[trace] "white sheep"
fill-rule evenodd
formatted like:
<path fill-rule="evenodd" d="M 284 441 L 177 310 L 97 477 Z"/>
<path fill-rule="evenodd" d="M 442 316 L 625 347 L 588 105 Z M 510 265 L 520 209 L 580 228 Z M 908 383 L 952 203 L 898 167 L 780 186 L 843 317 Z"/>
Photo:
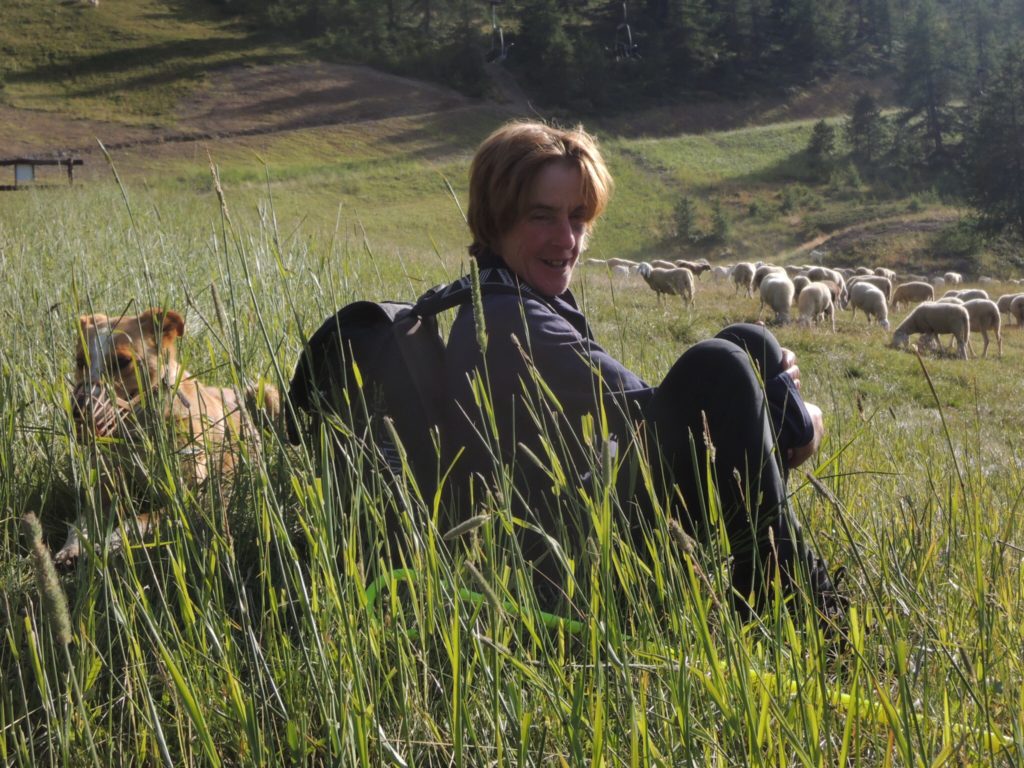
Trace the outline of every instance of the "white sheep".
<path fill-rule="evenodd" d="M 994 331 L 997 342 L 998 356 L 1002 357 L 1001 314 L 995 302 L 980 298 L 966 301 L 963 306 L 968 312 L 970 320 L 970 331 L 982 333 L 984 343 L 982 357 L 986 357 L 989 344 L 988 331 Z M 971 343 L 968 339 L 968 348 Z"/>
<path fill-rule="evenodd" d="M 719 265 L 712 268 L 712 279 L 716 282 L 720 282 L 730 275 L 731 269 L 723 265 Z"/>
<path fill-rule="evenodd" d="M 784 271 L 770 274 L 762 280 L 759 290 L 760 298 L 759 315 L 766 304 L 776 313 L 776 322 L 783 325 L 789 321 L 789 311 L 792 304 L 795 291 L 794 285 Z"/>
<path fill-rule="evenodd" d="M 840 306 L 840 300 L 844 295 L 844 288 L 832 280 L 820 280 L 815 282 L 824 285 L 828 288 L 832 297 L 833 304 L 836 306 Z"/>
<path fill-rule="evenodd" d="M 956 295 L 965 302 L 977 299 L 982 299 L 989 300 L 990 298 L 989 294 L 983 289 L 968 289 L 962 290 Z"/>
<path fill-rule="evenodd" d="M 895 282 L 897 277 L 896 272 L 889 268 L 879 266 L 874 269 L 873 274 L 884 277 L 888 278 L 891 282 Z"/>
<path fill-rule="evenodd" d="M 963 282 L 963 277 L 961 273 L 953 271 L 948 272 L 944 273 L 943 278 L 946 283 L 950 284 L 957 285 Z"/>
<path fill-rule="evenodd" d="M 795 298 L 798 300 L 803 289 L 810 285 L 811 281 L 804 275 L 798 275 L 792 278 L 795 290 Z"/>
<path fill-rule="evenodd" d="M 929 281 L 933 286 L 935 290 L 940 290 L 945 287 L 946 283 L 944 278 L 940 276 L 936 276 L 929 279 Z"/>
<path fill-rule="evenodd" d="M 753 264 L 746 262 L 740 262 L 733 266 L 731 273 L 731 277 L 733 282 L 736 287 L 736 293 L 742 287 L 748 297 L 753 297 L 753 278 L 755 270 Z"/>
<path fill-rule="evenodd" d="M 1024 294 L 1022 294 L 1014 297 L 1010 304 L 1010 309 L 1009 313 L 1017 322 L 1017 327 L 1019 328 L 1024 327 Z"/>
<path fill-rule="evenodd" d="M 1002 314 L 1010 314 L 1010 307 L 1013 300 L 1016 297 L 1024 294 L 1016 293 L 1008 293 L 999 297 L 997 301 L 997 306 Z"/>
<path fill-rule="evenodd" d="M 810 268 L 805 274 L 812 282 L 832 281 L 839 286 L 839 296 L 841 300 L 845 302 L 845 298 L 847 291 L 846 279 L 842 273 L 837 270 L 820 266 Z"/>
<path fill-rule="evenodd" d="M 870 323 L 873 316 L 879 323 L 884 330 L 889 330 L 888 307 L 885 296 L 881 290 L 870 283 L 859 282 L 850 287 L 848 304 L 852 309 L 852 313 L 854 317 L 858 308 L 862 310 Z"/>
<path fill-rule="evenodd" d="M 958 349 L 958 356 L 962 359 L 967 359 L 967 346 L 970 330 L 970 318 L 967 310 L 963 305 L 937 302 L 924 302 L 916 307 L 897 327 L 893 333 L 891 346 L 895 348 L 906 347 L 909 342 L 909 337 L 914 334 L 924 334 L 928 337 L 950 332 L 955 337 Z"/>
<path fill-rule="evenodd" d="M 826 315 L 830 318 L 833 334 L 835 330 L 835 311 L 830 290 L 827 286 L 821 283 L 810 283 L 799 293 L 798 304 L 800 319 L 800 323 L 809 326 Z"/>
<path fill-rule="evenodd" d="M 755 269 L 753 277 L 753 288 L 758 291 L 762 282 L 769 274 L 782 274 L 788 276 L 784 267 L 770 264 L 762 264 Z"/>
<path fill-rule="evenodd" d="M 609 259 L 605 262 L 609 268 L 612 268 L 620 266 L 624 266 L 631 270 L 634 270 L 639 267 L 639 263 L 628 259 L 618 258 L 614 257 Z"/>
<path fill-rule="evenodd" d="M 934 300 L 934 289 L 932 285 L 926 282 L 920 281 L 912 281 L 898 284 L 893 290 L 891 301 L 892 307 L 898 307 L 904 303 L 919 303 L 923 301 L 930 301 Z"/>
<path fill-rule="evenodd" d="M 679 295 L 686 304 L 692 306 L 694 301 L 695 280 L 692 271 L 682 267 L 665 268 L 653 267 L 650 263 L 644 262 L 639 265 L 638 271 L 647 283 L 656 293 L 660 302 L 662 293 L 673 295 Z"/>
<path fill-rule="evenodd" d="M 885 296 L 887 301 L 890 301 L 892 293 L 892 283 L 887 277 L 874 275 L 869 275 L 865 276 L 856 276 L 850 279 L 847 283 L 847 288 L 852 289 L 853 284 L 861 283 L 865 283 L 873 285 L 881 290 Z"/>

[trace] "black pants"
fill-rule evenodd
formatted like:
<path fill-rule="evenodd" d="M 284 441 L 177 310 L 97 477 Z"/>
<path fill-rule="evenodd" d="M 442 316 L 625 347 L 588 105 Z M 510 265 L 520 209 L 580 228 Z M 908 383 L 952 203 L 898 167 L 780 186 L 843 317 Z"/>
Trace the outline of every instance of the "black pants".
<path fill-rule="evenodd" d="M 650 456 L 658 484 L 668 499 L 679 498 L 671 492 L 677 488 L 683 504 L 676 503 L 671 511 L 689 531 L 704 543 L 714 536 L 708 521 L 708 479 L 712 479 L 721 502 L 721 523 L 728 538 L 732 557 L 732 583 L 739 596 L 753 595 L 755 607 L 763 602 L 776 562 L 788 581 L 795 573 L 796 560 L 806 557 L 799 530 L 788 505 L 784 469 L 777 450 L 776 431 L 763 384 L 782 371 L 782 351 L 775 337 L 762 326 L 738 323 L 723 330 L 717 337 L 698 343 L 683 353 L 667 374 L 644 414 Z M 713 447 L 713 461 L 709 466 L 708 439 Z M 777 410 L 788 404 L 775 404 Z"/>

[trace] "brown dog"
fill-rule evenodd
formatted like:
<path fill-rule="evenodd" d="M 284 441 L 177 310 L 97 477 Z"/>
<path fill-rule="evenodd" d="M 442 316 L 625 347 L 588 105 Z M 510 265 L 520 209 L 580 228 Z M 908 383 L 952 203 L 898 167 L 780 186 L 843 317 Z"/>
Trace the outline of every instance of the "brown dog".
<path fill-rule="evenodd" d="M 102 456 L 107 465 L 100 468 L 101 505 L 108 509 L 113 484 L 144 472 L 138 454 L 143 441 L 158 441 L 161 435 L 172 446 L 185 481 L 195 488 L 212 478 L 225 478 L 233 472 L 243 440 L 250 452 L 259 451 L 259 435 L 235 389 L 206 386 L 177 364 L 176 339 L 184 334 L 184 319 L 175 311 L 152 308 L 139 315 L 113 318 L 100 314 L 82 316 L 76 355 L 76 370 L 72 406 L 79 441 L 94 440 L 103 447 Z M 279 394 L 274 386 L 246 387 L 246 401 L 259 401 L 266 416 L 276 424 L 280 408 Z M 79 556 L 86 533 L 83 519 L 73 525 L 66 542 L 54 558 L 59 566 L 68 566 Z M 157 523 L 157 514 L 151 511 L 136 518 L 139 535 L 145 536 Z M 123 532 L 115 530 L 110 543 L 115 549 L 122 544 Z"/>

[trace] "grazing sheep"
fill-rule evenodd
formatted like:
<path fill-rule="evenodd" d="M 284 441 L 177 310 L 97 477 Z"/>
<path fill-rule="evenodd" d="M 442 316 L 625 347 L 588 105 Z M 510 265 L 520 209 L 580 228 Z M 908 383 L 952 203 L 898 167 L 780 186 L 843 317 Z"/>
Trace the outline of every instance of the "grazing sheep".
<path fill-rule="evenodd" d="M 859 266 L 853 269 L 854 276 L 868 276 L 874 274 L 871 269 L 865 266 Z"/>
<path fill-rule="evenodd" d="M 1022 294 L 1017 296 L 1011 301 L 1009 314 L 1017 321 L 1017 327 L 1019 328 L 1024 327 L 1024 294 Z"/>
<path fill-rule="evenodd" d="M 840 300 L 844 294 L 844 288 L 834 281 L 830 280 L 813 281 L 826 286 L 829 290 L 832 297 L 833 305 L 840 306 Z"/>
<path fill-rule="evenodd" d="M 846 280 L 842 273 L 836 270 L 825 267 L 817 266 L 807 271 L 806 276 L 813 282 L 832 281 L 839 286 L 839 296 L 844 302 L 847 289 Z"/>
<path fill-rule="evenodd" d="M 977 299 L 984 299 L 989 300 L 990 298 L 989 294 L 983 289 L 968 289 L 962 290 L 956 296 L 965 302 Z"/>
<path fill-rule="evenodd" d="M 601 268 L 605 269 L 614 277 L 628 277 L 633 267 L 626 264 L 611 263 L 625 261 L 620 259 L 612 259 L 606 260 L 590 258 L 582 262 L 582 266 L 589 268 Z"/>
<path fill-rule="evenodd" d="M 689 269 L 699 280 L 702 274 L 711 270 L 712 269 L 711 265 L 705 258 L 697 261 L 680 260 L 682 259 L 674 261 L 675 266 Z"/>
<path fill-rule="evenodd" d="M 890 268 L 882 267 L 876 267 L 873 272 L 875 275 L 887 278 L 892 282 L 895 282 L 897 278 L 896 272 Z"/>
<path fill-rule="evenodd" d="M 650 265 L 655 268 L 668 269 L 672 269 L 677 268 L 676 262 L 659 259 L 655 259 L 650 262 Z"/>
<path fill-rule="evenodd" d="M 963 282 L 963 278 L 962 274 L 954 271 L 951 271 L 944 273 L 943 278 L 946 283 L 955 285 L 959 284 Z"/>
<path fill-rule="evenodd" d="M 837 270 L 820 266 L 816 266 L 807 271 L 807 277 L 814 282 L 825 280 L 832 280 L 841 286 L 845 285 L 845 277 Z"/>
<path fill-rule="evenodd" d="M 970 317 L 966 308 L 962 305 L 937 302 L 925 302 L 917 306 L 897 327 L 893 333 L 891 345 L 894 348 L 906 347 L 909 342 L 909 337 L 914 334 L 924 334 L 928 336 L 949 333 L 955 337 L 958 349 L 958 356 L 962 359 L 967 359 L 967 343 L 970 331 Z"/>
<path fill-rule="evenodd" d="M 950 303 L 954 304 L 963 305 L 964 304 L 964 300 L 954 295 L 944 295 L 943 297 L 937 300 L 937 303 Z"/>
<path fill-rule="evenodd" d="M 719 282 L 729 276 L 731 269 L 725 266 L 719 265 L 712 268 L 712 277 L 715 282 Z"/>
<path fill-rule="evenodd" d="M 1024 294 L 1016 293 L 1008 293 L 1010 294 L 1005 294 L 999 297 L 997 301 L 997 306 L 1002 314 L 1010 314 L 1010 307 L 1013 300 L 1016 297 Z"/>
<path fill-rule="evenodd" d="M 904 303 L 919 303 L 923 301 L 932 301 L 934 298 L 934 289 L 932 285 L 926 282 L 920 281 L 912 281 L 899 284 L 894 289 L 891 298 L 891 306 L 898 307 Z"/>
<path fill-rule="evenodd" d="M 788 322 L 790 308 L 792 304 L 795 291 L 794 285 L 784 271 L 779 271 L 764 278 L 759 287 L 760 299 L 759 315 L 766 304 L 776 313 L 775 321 L 780 325 Z"/>
<path fill-rule="evenodd" d="M 946 283 L 945 279 L 940 276 L 929 278 L 929 282 L 934 286 L 935 290 L 940 290 L 945 287 Z"/>
<path fill-rule="evenodd" d="M 986 357 L 989 344 L 988 331 L 994 331 L 997 342 L 998 356 L 1002 357 L 1001 314 L 996 304 L 990 300 L 978 298 L 966 301 L 963 306 L 968 312 L 970 320 L 970 331 L 981 332 L 984 344 L 982 357 Z M 968 338 L 968 347 L 970 348 L 970 342 Z"/>
<path fill-rule="evenodd" d="M 787 276 L 784 267 L 768 264 L 762 264 L 756 268 L 753 277 L 753 288 L 758 291 L 762 282 L 769 274 L 781 274 Z"/>
<path fill-rule="evenodd" d="M 833 334 L 835 330 L 835 312 L 830 289 L 822 283 L 809 283 L 800 293 L 798 299 L 798 305 L 800 317 L 800 323 L 809 326 L 812 322 L 816 323 L 827 314 L 830 318 Z"/>
<path fill-rule="evenodd" d="M 889 330 L 888 313 L 888 307 L 885 296 L 881 290 L 875 286 L 868 283 L 860 282 L 854 284 L 849 292 L 848 305 L 852 307 L 853 317 L 859 307 L 866 315 L 869 325 L 873 316 L 885 330 Z"/>
<path fill-rule="evenodd" d="M 802 290 L 812 283 L 805 275 L 798 275 L 792 278 L 795 290 L 795 298 L 798 300 Z"/>
<path fill-rule="evenodd" d="M 755 269 L 752 263 L 746 262 L 737 263 L 732 269 L 731 277 L 736 287 L 736 293 L 742 287 L 748 297 L 753 297 L 753 280 Z"/>
<path fill-rule="evenodd" d="M 887 301 L 890 301 L 892 290 L 892 282 L 886 277 L 874 275 L 856 276 L 847 282 L 847 288 L 852 289 L 853 284 L 861 283 L 865 283 L 873 285 L 881 290 L 885 296 Z"/>
<path fill-rule="evenodd" d="M 639 265 L 639 263 L 628 259 L 618 258 L 608 258 L 606 263 L 609 268 L 620 266 L 624 266 L 630 269 L 636 269 Z"/>
<path fill-rule="evenodd" d="M 653 267 L 650 263 L 644 262 L 639 265 L 638 271 L 647 283 L 656 293 L 660 302 L 662 293 L 673 295 L 679 295 L 686 304 L 693 306 L 695 282 L 693 274 L 688 269 L 674 267 L 670 269 Z"/>

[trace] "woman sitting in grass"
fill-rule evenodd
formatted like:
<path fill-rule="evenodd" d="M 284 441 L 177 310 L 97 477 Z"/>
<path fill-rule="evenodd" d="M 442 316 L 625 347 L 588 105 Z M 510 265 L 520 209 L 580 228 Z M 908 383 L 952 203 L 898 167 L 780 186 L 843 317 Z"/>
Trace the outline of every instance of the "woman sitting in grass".
<path fill-rule="evenodd" d="M 824 433 L 821 410 L 800 398 L 800 374 L 794 353 L 784 349 L 764 326 L 737 324 L 683 352 L 658 387 L 648 385 L 597 344 L 569 286 L 591 229 L 609 199 L 613 182 L 593 137 L 580 129 L 564 130 L 536 122 L 512 122 L 498 129 L 481 144 L 471 165 L 468 220 L 474 241 L 469 250 L 480 269 L 507 270 L 520 292 L 483 292 L 482 305 L 486 338 L 480 338 L 472 305 L 460 307 L 447 344 L 448 387 L 454 396 L 444 446 L 447 457 L 457 456 L 455 483 L 466 511 L 487 489 L 499 462 L 511 468 L 516 508 L 536 531 L 523 538 L 523 553 L 537 568 L 536 583 L 542 604 L 556 603 L 557 567 L 549 556 L 548 537 L 578 548 L 590 523 L 580 511 L 578 487 L 591 488 L 617 450 L 648 455 L 658 494 L 687 531 L 710 543 L 707 509 L 707 438 L 713 446 L 713 473 L 731 553 L 734 602 L 741 613 L 764 604 L 777 565 L 786 591 L 794 591 L 799 568 L 806 569 L 815 604 L 830 614 L 842 613 L 843 600 L 836 595 L 823 563 L 810 554 L 786 501 L 786 472 L 814 454 Z M 618 502 L 639 549 L 653 519 L 653 504 L 636 471 L 621 471 L 616 481 Z M 634 434 L 642 435 L 643 451 L 631 441 Z"/>

